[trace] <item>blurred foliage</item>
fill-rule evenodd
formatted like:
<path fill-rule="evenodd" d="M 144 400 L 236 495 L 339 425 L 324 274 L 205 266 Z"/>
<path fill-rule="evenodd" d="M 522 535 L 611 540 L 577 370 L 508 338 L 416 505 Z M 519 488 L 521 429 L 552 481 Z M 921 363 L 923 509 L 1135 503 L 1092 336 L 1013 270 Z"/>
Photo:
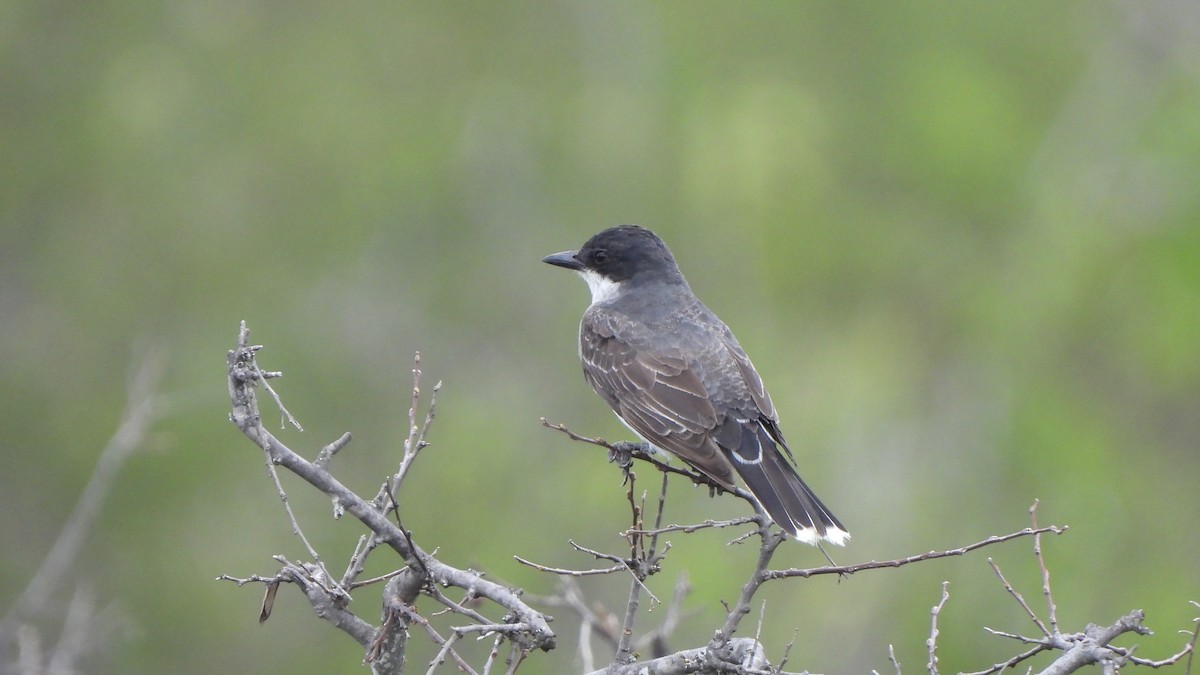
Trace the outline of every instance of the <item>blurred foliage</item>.
<path fill-rule="evenodd" d="M 412 352 L 421 349 L 427 381 L 444 381 L 432 445 L 403 496 L 407 524 L 425 547 L 539 595 L 554 583 L 514 564 L 513 553 L 554 565 L 587 567 L 565 539 L 616 550 L 628 516 L 616 471 L 597 453 L 538 426 L 539 415 L 614 439 L 624 432 L 581 381 L 572 340 L 587 295 L 582 284 L 538 261 L 614 223 L 639 222 L 664 235 L 698 293 L 732 325 L 766 377 L 805 475 L 855 534 L 840 563 L 952 547 L 1025 526 L 1027 506 L 1040 497 L 1042 520 L 1072 527 L 1046 544 L 1064 629 L 1144 608 L 1157 634 L 1138 653 L 1158 659 L 1175 649 L 1200 588 L 1200 346 L 1200 15 L 1194 2 L 852 3 L 208 3 L 139 1 L 0 3 L 0 444 L 6 464 L 0 479 L 0 599 L 7 607 L 38 566 L 121 413 L 128 370 L 152 344 L 169 352 L 171 414 L 125 471 L 77 572 L 126 627 L 97 672 L 354 672 L 362 652 L 285 587 L 270 623 L 256 626 L 258 590 L 213 582 L 217 574 L 273 573 L 271 554 L 302 556 L 255 451 L 226 420 L 224 357 L 243 318 L 266 347 L 261 363 L 287 372 L 277 389 L 308 430 L 285 438 L 312 452 L 347 429 L 356 439 L 334 464 L 346 482 L 370 493 L 396 461 L 405 430 Z M 796 632 L 789 666 L 823 672 L 888 671 L 887 644 L 910 671 L 924 663 L 929 608 L 950 579 L 940 652 L 944 669 L 983 667 L 1018 650 L 981 630 L 1029 628 L 979 555 L 890 572 L 768 585 L 764 638 L 774 659 Z M 677 538 L 666 569 L 650 586 L 665 597 L 682 570 L 696 587 L 673 648 L 704 643 L 752 554 L 711 533 Z M 343 561 L 360 530 L 328 519 L 327 500 L 290 483 L 292 499 L 326 560 Z M 668 521 L 739 515 L 741 506 L 675 486 Z M 576 671 L 572 617 L 559 613 L 560 650 L 533 658 L 521 672 Z M 1034 562 L 1025 542 L 990 552 L 1031 599 L 1038 597 Z M 597 602 L 620 607 L 625 580 L 585 583 Z M 792 545 L 780 565 L 820 564 L 816 551 Z M 372 590 L 358 611 L 374 617 Z"/>

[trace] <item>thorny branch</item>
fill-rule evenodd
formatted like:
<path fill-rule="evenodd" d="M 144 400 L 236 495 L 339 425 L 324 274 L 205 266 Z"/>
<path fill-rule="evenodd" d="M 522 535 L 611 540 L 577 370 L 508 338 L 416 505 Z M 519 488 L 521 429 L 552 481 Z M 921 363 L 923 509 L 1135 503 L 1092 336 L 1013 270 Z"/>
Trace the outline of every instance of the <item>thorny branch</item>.
<path fill-rule="evenodd" d="M 410 430 L 400 468 L 387 480 L 374 500 L 366 501 L 339 481 L 327 469 L 332 457 L 351 441 L 348 434 L 323 448 L 314 462 L 307 461 L 263 427 L 255 388 L 282 374 L 260 370 L 254 356 L 263 347 L 249 344 L 249 331 L 243 321 L 239 331 L 237 347 L 228 353 L 229 392 L 232 404 L 231 421 L 265 453 L 281 498 L 287 504 L 287 497 L 272 470 L 278 465 L 292 472 L 333 499 L 336 516 L 348 511 L 371 531 L 360 540 L 341 580 L 334 579 L 310 545 L 305 545 L 313 562 L 292 562 L 280 557 L 275 558 L 284 565 L 278 574 L 269 577 L 221 578 L 239 583 L 258 582 L 267 584 L 292 583 L 302 590 L 317 614 L 354 638 L 366 649 L 366 658 L 377 672 L 403 672 L 403 640 L 395 639 L 412 622 L 427 626 L 411 607 L 418 594 L 425 595 L 454 612 L 463 614 L 466 609 L 443 594 L 439 588 L 456 587 L 467 591 L 471 597 L 488 600 L 504 610 L 503 619 L 496 622 L 470 610 L 471 620 L 510 641 L 516 648 L 517 660 L 532 649 L 552 649 L 557 638 L 548 625 L 549 617 L 528 606 L 514 590 L 485 579 L 479 573 L 448 566 L 415 544 L 408 532 L 388 517 L 396 512 L 394 495 L 418 451 L 429 445 L 424 438 L 434 416 L 432 402 L 422 424 L 416 423 L 420 392 L 419 356 L 415 366 Z M 385 595 L 384 620 L 380 626 L 371 625 L 348 609 L 349 591 L 364 568 L 366 557 L 380 545 L 389 547 L 405 561 L 409 578 L 410 593 Z M 464 666 L 445 638 L 441 654 Z M 299 535 L 299 526 L 288 508 L 289 520 Z M 405 575 L 390 577 L 389 586 Z M 284 419 L 294 420 L 284 409 Z M 264 619 L 270 609 L 264 605 Z"/>
<path fill-rule="evenodd" d="M 580 654 L 585 671 L 594 667 L 590 637 L 600 634 L 614 651 L 610 665 L 592 675 L 662 675 L 682 673 L 738 673 L 744 675 L 783 675 L 787 655 L 773 667 L 757 637 L 735 637 L 741 621 L 750 612 L 759 589 L 767 581 L 893 568 L 967 553 L 1023 537 L 1032 537 L 1050 620 L 1044 624 L 995 567 L 996 573 L 1041 631 L 1040 639 L 990 631 L 1034 646 L 1002 663 L 970 675 L 988 675 L 1012 668 L 1038 653 L 1053 650 L 1064 652 L 1044 674 L 1068 673 L 1089 663 L 1132 664 L 1159 667 L 1178 663 L 1195 650 L 1197 632 L 1194 628 L 1184 649 L 1168 659 L 1152 661 L 1134 656 L 1133 650 L 1109 645 L 1110 640 L 1126 632 L 1147 633 L 1138 610 L 1107 627 L 1089 626 L 1083 633 L 1064 634 L 1059 631 L 1048 569 L 1041 554 L 1041 534 L 1064 534 L 1066 527 L 1037 525 L 1035 502 L 1030 527 L 963 546 L 890 560 L 805 568 L 771 569 L 770 562 L 787 535 L 773 528 L 750 494 L 741 488 L 731 492 L 755 507 L 755 516 L 687 525 L 663 525 L 668 478 L 681 475 L 716 492 L 728 492 L 699 472 L 666 464 L 637 443 L 612 443 L 579 435 L 542 419 L 542 424 L 574 439 L 606 448 L 625 478 L 632 524 L 620 534 L 628 541 L 625 554 L 608 553 L 570 542 L 576 551 L 613 563 L 605 567 L 577 570 L 546 566 L 518 557 L 518 562 L 562 577 L 562 592 L 545 603 L 573 609 L 580 617 Z M 251 345 L 243 322 L 237 348 L 229 353 L 229 386 L 233 408 L 230 419 L 263 450 L 273 473 L 276 464 L 292 471 L 333 499 L 335 517 L 348 511 L 369 529 L 359 540 L 340 580 L 333 578 L 310 545 L 305 545 L 311 560 L 294 562 L 275 555 L 281 571 L 271 576 L 219 577 L 238 584 L 261 583 L 267 588 L 261 617 L 267 619 L 278 585 L 289 582 L 301 589 L 317 614 L 356 639 L 364 648 L 365 660 L 376 673 L 402 673 L 409 625 L 423 630 L 438 649 L 425 672 L 434 673 L 444 662 L 465 673 L 515 672 L 532 650 L 553 648 L 556 638 L 548 626 L 549 617 L 529 607 L 520 593 L 484 579 L 478 572 L 450 567 L 419 547 L 401 523 L 397 494 L 418 453 L 428 446 L 427 433 L 434 416 L 438 385 L 434 386 L 426 414 L 418 415 L 421 395 L 419 354 L 415 360 L 408 433 L 399 467 L 384 480 L 376 496 L 368 502 L 344 486 L 327 469 L 335 455 L 351 442 L 349 433 L 322 448 L 312 463 L 299 456 L 263 427 L 253 389 L 282 374 L 260 370 L 254 360 L 259 347 Z M 731 544 L 758 537 L 759 559 L 708 645 L 669 653 L 665 643 L 678 619 L 688 588 L 681 576 L 661 626 L 638 637 L 634 630 L 643 595 L 658 604 L 645 579 L 659 571 L 670 546 L 663 534 L 753 525 Z M 630 574 L 630 591 L 621 615 L 587 604 L 574 578 L 615 573 Z M 377 627 L 348 610 L 351 590 L 384 581 L 382 621 Z M 359 582 L 367 558 L 381 546 L 390 548 L 406 562 L 399 570 Z M 938 673 L 938 620 L 951 597 L 945 584 L 931 614 L 927 669 L 931 675 Z M 634 460 L 646 462 L 663 475 L 656 501 L 649 507 L 646 492 L 637 493 Z M 423 595 L 467 622 L 436 629 L 414 604 Z M 469 663 L 458 650 L 468 636 L 491 639 L 491 647 L 480 669 Z M 497 618 L 477 609 L 479 600 L 489 600 L 504 611 Z M 302 537 L 298 523 L 287 507 L 287 497 L 272 474 L 294 530 Z M 452 586 L 464 590 L 464 597 L 456 602 L 441 590 Z M 295 422 L 272 391 L 284 420 Z M 889 647 L 889 660 L 899 675 L 900 665 Z M 650 659 L 637 660 L 641 651 L 650 651 Z M 647 510 L 655 512 L 648 524 Z"/>
<path fill-rule="evenodd" d="M 1048 605 L 1049 626 L 1039 618 L 1023 597 L 1006 578 L 996 563 L 989 557 L 988 562 L 1007 593 L 1019 604 L 1042 636 L 1034 638 L 984 627 L 988 633 L 1034 646 L 1007 660 L 980 671 L 961 675 L 990 675 L 1007 671 L 1038 654 L 1050 651 L 1062 651 L 1039 675 L 1067 675 L 1089 665 L 1100 664 L 1106 675 L 1115 675 L 1123 665 L 1132 664 L 1156 668 L 1173 665 L 1194 652 L 1198 633 L 1200 633 L 1200 617 L 1195 620 L 1197 624 L 1189 633 L 1191 637 L 1180 651 L 1166 659 L 1154 661 L 1133 656 L 1134 648 L 1118 647 L 1110 644 L 1112 640 L 1126 633 L 1151 636 L 1151 631 L 1143 625 L 1144 615 L 1143 610 L 1133 610 L 1109 626 L 1101 627 L 1090 623 L 1082 632 L 1065 634 L 1060 631 L 1056 615 L 1057 608 L 1050 586 L 1050 575 L 1043 554 L 1041 538 L 1044 528 L 1038 528 L 1036 509 L 1039 504 L 1036 500 L 1029 510 L 1033 534 L 1033 551 L 1042 580 L 1042 591 Z M 949 597 L 944 582 L 942 599 L 934 609 L 935 619 L 928 642 L 930 652 L 929 675 L 937 675 L 937 660 L 934 655 L 937 636 L 936 617 L 941 611 Z M 1200 610 L 1200 604 L 1191 603 Z"/>
<path fill-rule="evenodd" d="M 753 524 L 760 543 L 758 561 L 735 604 L 728 608 L 725 623 L 706 647 L 635 663 L 621 660 L 619 656 L 609 668 L 592 675 L 690 673 L 695 672 L 782 673 L 779 667 L 748 667 L 745 658 L 748 649 L 762 650 L 755 639 L 733 638 L 741 619 L 751 611 L 751 602 L 761 585 L 769 580 L 834 574 L 842 576 L 868 570 L 891 568 L 970 553 L 978 549 L 1024 537 L 1031 537 L 1049 613 L 1049 628 L 988 559 L 1004 585 L 1044 635 L 1039 639 L 988 630 L 992 633 L 1019 640 L 1034 647 L 988 669 L 966 675 L 989 675 L 1007 670 L 1037 654 L 1054 649 L 1065 652 L 1042 675 L 1063 675 L 1091 663 L 1133 664 L 1156 667 L 1173 665 L 1194 652 L 1200 620 L 1186 645 L 1176 655 L 1157 662 L 1133 656 L 1133 650 L 1112 646 L 1107 643 L 1124 632 L 1149 633 L 1141 624 L 1142 614 L 1137 610 L 1106 629 L 1090 626 L 1082 633 L 1066 635 L 1059 632 L 1056 605 L 1051 592 L 1049 570 L 1042 555 L 1042 534 L 1065 534 L 1067 526 L 1039 526 L 1037 519 L 1037 501 L 1029 508 L 1031 526 L 1005 535 L 995 535 L 962 547 L 924 553 L 891 560 L 807 568 L 769 569 L 775 549 L 787 538 L 756 511 L 756 516 L 723 521 L 711 520 L 692 525 L 657 525 L 645 530 L 636 525 L 624 534 L 660 535 L 672 532 L 690 533 L 703 529 Z M 575 433 L 561 424 L 550 424 L 543 418 L 540 423 L 575 440 L 607 448 L 610 461 L 616 461 L 628 477 L 634 460 L 644 461 L 667 476 L 682 475 L 696 483 L 719 489 L 709 478 L 689 469 L 681 469 L 662 462 L 639 443 L 613 443 Z M 937 654 L 938 620 L 950 597 L 947 583 L 943 583 L 941 597 L 932 610 L 926 669 L 930 675 L 937 675 L 939 662 Z M 893 651 L 889 646 L 889 660 L 897 675 L 902 671 Z M 575 572 L 539 567 L 545 571 L 583 576 L 584 572 Z M 585 621 L 592 620 L 585 612 L 580 612 Z M 752 502 L 750 495 L 737 495 Z M 677 658 L 686 653 L 687 659 Z"/>

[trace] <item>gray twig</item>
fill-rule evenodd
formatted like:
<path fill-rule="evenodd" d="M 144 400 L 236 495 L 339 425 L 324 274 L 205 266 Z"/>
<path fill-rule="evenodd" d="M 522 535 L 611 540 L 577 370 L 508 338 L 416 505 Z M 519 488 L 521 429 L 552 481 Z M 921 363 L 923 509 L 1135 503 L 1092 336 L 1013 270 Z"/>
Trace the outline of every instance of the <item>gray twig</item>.
<path fill-rule="evenodd" d="M 442 604 L 480 624 L 497 623 L 448 599 L 436 588 L 454 586 L 491 601 L 506 610 L 503 623 L 515 627 L 506 633 L 521 645 L 521 650 L 553 648 L 556 638 L 546 616 L 527 605 L 518 592 L 482 578 L 478 573 L 449 566 L 418 547 L 401 527 L 388 518 L 389 508 L 395 503 L 390 486 L 398 486 L 406 470 L 403 466 L 372 501 L 367 501 L 338 481 L 327 469 L 330 458 L 350 440 L 347 435 L 326 446 L 315 462 L 308 462 L 263 427 L 255 390 L 258 384 L 279 374 L 261 370 L 254 359 L 261 347 L 249 344 L 249 332 L 244 322 L 240 326 L 237 347 L 228 353 L 229 390 L 232 406 L 230 420 L 263 451 L 278 486 L 275 466 L 282 466 L 328 496 L 368 528 L 371 533 L 360 540 L 340 583 L 320 563 L 294 563 L 278 557 L 285 567 L 274 577 L 251 577 L 244 580 L 226 576 L 220 577 L 240 584 L 252 581 L 277 584 L 283 580 L 301 587 L 317 614 L 353 637 L 373 655 L 379 652 L 381 634 L 393 624 L 389 614 L 378 630 L 346 609 L 349 597 L 343 589 L 361 574 L 366 556 L 381 544 L 393 549 L 417 573 L 425 591 Z M 388 611 L 397 614 L 403 623 L 418 622 L 462 671 L 474 672 L 430 625 L 402 602 Z M 432 401 L 422 426 L 415 424 L 419 390 L 419 369 L 414 368 L 414 398 L 411 413 L 413 423 L 405 452 L 414 454 L 427 445 L 424 435 L 433 419 Z M 315 550 L 305 542 L 313 561 L 320 561 Z M 379 663 L 371 663 L 376 672 L 399 672 L 385 670 Z M 294 529 L 300 529 L 288 507 Z M 281 497 L 287 504 L 285 495 L 279 486 Z"/>
<path fill-rule="evenodd" d="M 1031 620 L 1039 629 L 1046 638 L 1058 633 L 1057 629 L 1052 633 L 1040 619 L 1025 600 L 1021 594 L 1012 586 L 993 559 L 989 557 L 987 561 L 1001 582 L 1006 591 L 1014 598 L 1023 609 Z"/>
<path fill-rule="evenodd" d="M 994 535 L 969 545 L 953 549 L 934 551 L 892 560 L 867 562 L 848 565 L 836 565 L 808 568 L 795 568 L 767 571 L 765 575 L 767 579 L 777 579 L 793 577 L 808 577 L 833 574 L 838 575 L 848 575 L 867 570 L 900 567 L 924 561 L 956 556 L 961 556 L 978 549 L 1022 537 L 1045 533 L 1062 534 L 1069 530 L 1068 526 L 1046 526 L 1037 529 L 1027 528 L 1004 535 Z"/>
<path fill-rule="evenodd" d="M 1041 543 L 1041 534 L 1035 534 L 1033 550 L 1041 573 L 1042 581 L 1042 590 L 1048 609 L 1048 620 L 1050 629 L 1057 634 L 1059 628 L 1057 618 L 1057 610 L 1051 590 L 1049 570 L 1044 558 Z M 1029 510 L 1031 521 L 1031 527 L 1038 528 L 1037 511 L 1039 500 L 1035 499 Z"/>
<path fill-rule="evenodd" d="M 937 639 L 939 635 L 938 622 L 939 617 L 942 610 L 949 598 L 948 588 L 949 582 L 943 580 L 940 601 L 931 608 L 931 622 L 930 635 L 926 642 L 928 655 L 927 668 L 929 675 L 938 675 L 938 658 L 936 653 L 937 645 Z"/>
<path fill-rule="evenodd" d="M 1043 651 L 1056 650 L 1063 652 L 1039 675 L 1065 675 L 1091 664 L 1101 664 L 1105 673 L 1116 673 L 1126 663 L 1156 667 L 1171 666 L 1194 652 L 1199 626 L 1190 631 L 1191 637 L 1182 649 L 1171 657 L 1158 661 L 1137 658 L 1133 653 L 1135 649 L 1110 645 L 1111 641 L 1120 635 L 1131 632 L 1141 635 L 1150 635 L 1151 631 L 1143 625 L 1144 613 L 1140 610 L 1134 610 L 1108 626 L 1089 625 L 1080 633 L 1062 634 L 1057 622 L 1056 609 L 1050 585 L 1050 574 L 1043 556 L 1040 540 L 1042 528 L 1038 528 L 1036 513 L 1038 504 L 1036 500 L 1029 510 L 1032 528 L 1035 532 L 1034 554 L 1041 574 L 1043 594 L 1047 601 L 1050 623 L 1049 627 L 1039 618 L 1022 596 L 1007 580 L 995 562 L 989 557 L 988 562 L 1006 590 L 1018 603 L 1041 632 L 1043 637 L 1036 638 L 985 628 L 991 634 L 1032 645 L 1030 649 L 990 668 L 965 675 L 989 675 L 1002 672 Z M 1199 610 L 1200 604 L 1193 603 Z"/>

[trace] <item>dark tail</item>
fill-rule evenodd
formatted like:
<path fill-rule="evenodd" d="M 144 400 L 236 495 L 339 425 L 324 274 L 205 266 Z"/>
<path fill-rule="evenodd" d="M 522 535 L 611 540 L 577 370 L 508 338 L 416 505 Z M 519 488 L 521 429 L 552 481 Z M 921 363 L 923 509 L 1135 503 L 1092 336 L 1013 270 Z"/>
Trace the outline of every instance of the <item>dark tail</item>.
<path fill-rule="evenodd" d="M 844 545 L 850 535 L 838 520 L 801 479 L 793 466 L 783 454 L 761 423 L 742 423 L 742 446 L 729 453 L 731 463 L 767 513 L 775 523 L 802 542 L 815 545 L 822 539 L 839 546 Z"/>

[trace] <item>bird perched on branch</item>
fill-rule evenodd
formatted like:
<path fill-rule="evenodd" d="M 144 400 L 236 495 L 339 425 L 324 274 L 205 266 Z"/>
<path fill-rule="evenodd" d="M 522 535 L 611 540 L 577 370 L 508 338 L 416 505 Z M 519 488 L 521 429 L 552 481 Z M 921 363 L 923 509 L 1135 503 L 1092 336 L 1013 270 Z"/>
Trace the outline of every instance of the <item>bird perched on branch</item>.
<path fill-rule="evenodd" d="M 578 272 L 587 283 L 593 299 L 580 324 L 580 355 L 586 380 L 630 429 L 651 445 L 676 456 L 729 490 L 733 488 L 738 475 L 773 521 L 798 540 L 815 545 L 821 540 L 843 546 L 850 534 L 796 473 L 793 456 L 781 433 L 775 408 L 756 370 L 729 328 L 694 295 L 665 244 L 650 230 L 634 225 L 622 225 L 597 233 L 578 250 L 551 254 L 543 262 Z"/>

